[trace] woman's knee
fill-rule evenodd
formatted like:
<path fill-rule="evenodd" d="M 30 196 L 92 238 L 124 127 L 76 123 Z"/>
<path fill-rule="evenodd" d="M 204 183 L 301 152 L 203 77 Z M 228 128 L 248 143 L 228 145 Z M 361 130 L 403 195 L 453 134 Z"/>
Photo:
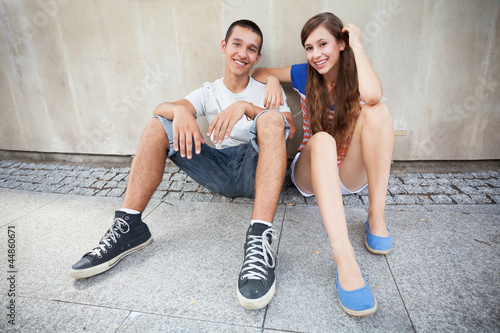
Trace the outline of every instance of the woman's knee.
<path fill-rule="evenodd" d="M 392 126 L 392 119 L 388 107 L 384 103 L 380 102 L 374 105 L 367 105 L 363 106 L 360 117 L 362 122 L 367 122 L 373 124 L 378 124 L 382 125 L 390 123 Z"/>
<path fill-rule="evenodd" d="M 318 132 L 313 135 L 309 140 L 307 144 L 313 152 L 326 153 L 331 152 L 336 154 L 336 142 L 333 136 L 326 132 Z"/>

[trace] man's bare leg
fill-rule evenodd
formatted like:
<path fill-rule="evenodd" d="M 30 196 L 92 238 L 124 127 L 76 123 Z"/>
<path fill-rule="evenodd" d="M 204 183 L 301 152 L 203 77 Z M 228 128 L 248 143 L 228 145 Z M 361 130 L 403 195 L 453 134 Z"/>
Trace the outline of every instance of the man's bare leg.
<path fill-rule="evenodd" d="M 108 229 L 95 248 L 91 251 L 86 253 L 79 261 L 74 264 L 70 270 L 70 276 L 77 278 L 87 278 L 107 271 L 125 256 L 143 248 L 152 242 L 152 237 L 148 227 L 141 219 L 141 214 L 130 214 L 120 211 L 116 211 L 112 226 Z M 142 135 L 139 148 L 132 164 L 126 195 L 123 207 L 143 212 L 152 195 L 161 181 L 165 164 L 168 146 L 168 139 L 161 123 L 158 119 L 154 118 L 148 124 Z"/>
<path fill-rule="evenodd" d="M 281 113 L 277 111 L 269 111 L 259 116 L 257 120 L 257 129 L 259 152 L 255 181 L 255 197 L 252 215 L 253 222 L 261 221 L 271 223 L 273 222 L 275 211 L 283 183 L 286 170 L 286 146 L 284 134 L 285 122 Z M 274 252 L 268 244 L 271 243 L 272 234 L 276 231 L 265 223 L 252 223 L 247 232 L 244 262 L 239 276 L 237 293 L 240 304 L 246 309 L 259 309 L 264 307 L 270 302 L 274 295 L 276 282 L 275 275 L 275 265 L 276 257 Z"/>
<path fill-rule="evenodd" d="M 252 215 L 252 219 L 261 220 L 272 223 L 283 184 L 286 171 L 287 159 L 286 142 L 284 134 L 285 123 L 282 114 L 277 111 L 268 111 L 257 118 L 257 131 L 259 150 L 259 154 L 255 180 L 255 197 Z"/>
<path fill-rule="evenodd" d="M 169 147 L 169 141 L 162 124 L 157 118 L 152 118 L 148 124 L 142 135 L 140 144 L 132 164 L 125 196 L 123 204 L 123 208 L 131 209 L 143 212 L 155 190 L 159 185 L 162 179 L 166 162 L 166 158 Z"/>

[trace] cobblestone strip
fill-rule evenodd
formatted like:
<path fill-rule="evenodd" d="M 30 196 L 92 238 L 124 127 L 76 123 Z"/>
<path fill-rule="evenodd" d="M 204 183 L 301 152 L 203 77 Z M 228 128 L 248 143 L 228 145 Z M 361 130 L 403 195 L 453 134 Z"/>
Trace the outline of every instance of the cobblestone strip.
<path fill-rule="evenodd" d="M 124 197 L 130 168 L 111 168 L 39 163 L 31 163 L 8 160 L 0 160 L 0 188 L 4 188 L 30 191 L 105 197 Z M 500 172 L 495 170 L 484 172 L 456 173 L 439 174 L 431 173 L 417 173 L 391 174 L 386 199 L 386 205 L 421 205 L 444 204 L 450 205 L 487 204 L 500 204 Z M 176 200 L 186 200 L 191 201 L 248 203 L 254 200 L 246 198 L 227 198 L 216 194 L 201 186 L 177 167 L 172 164 L 167 164 L 162 182 L 152 197 L 163 201 Z M 304 198 L 291 183 L 290 176 L 290 171 L 288 171 L 280 198 L 280 204 L 316 204 L 315 198 Z M 348 206 L 368 206 L 368 192 L 367 188 L 358 195 L 343 196 L 344 204 Z"/>

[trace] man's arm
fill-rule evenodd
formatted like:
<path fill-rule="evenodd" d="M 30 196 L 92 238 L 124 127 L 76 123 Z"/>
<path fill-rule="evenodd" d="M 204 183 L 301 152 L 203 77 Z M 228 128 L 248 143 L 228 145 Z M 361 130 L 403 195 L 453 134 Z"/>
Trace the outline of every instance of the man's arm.
<path fill-rule="evenodd" d="M 222 140 L 229 138 L 231 132 L 234 126 L 244 115 L 251 119 L 253 119 L 257 114 L 263 110 L 260 108 L 255 106 L 251 103 L 243 101 L 239 101 L 232 104 L 224 110 L 218 114 L 212 122 L 211 122 L 207 131 L 207 136 L 210 136 L 213 131 L 214 135 L 213 140 L 214 144 L 221 143 L 224 141 Z"/>
<path fill-rule="evenodd" d="M 173 140 L 174 150 L 176 151 L 180 151 L 181 157 L 191 159 L 192 155 L 193 138 L 194 140 L 196 154 L 201 153 L 201 143 L 205 143 L 195 118 L 196 111 L 193 105 L 188 100 L 184 99 L 172 103 L 168 102 L 160 104 L 153 112 L 154 116 L 160 116 L 173 121 L 173 138 L 169 138 L 169 140 Z"/>
<path fill-rule="evenodd" d="M 196 111 L 192 104 L 186 99 L 184 99 L 174 102 L 166 102 L 162 103 L 156 107 L 153 113 L 154 116 L 161 116 L 167 119 L 172 120 L 174 119 L 174 115 L 176 111 L 183 110 L 186 112 L 190 113 L 194 116 L 196 115 Z"/>
<path fill-rule="evenodd" d="M 215 119 L 211 122 L 207 131 L 207 136 L 210 136 L 213 131 L 214 135 L 213 140 L 215 144 L 224 142 L 222 140 L 229 138 L 231 132 L 234 126 L 244 115 L 251 119 L 254 119 L 256 115 L 265 110 L 248 102 L 242 101 L 234 103 L 217 115 Z M 289 139 L 293 138 L 295 131 L 295 126 L 291 112 L 282 112 L 290 126 Z"/>

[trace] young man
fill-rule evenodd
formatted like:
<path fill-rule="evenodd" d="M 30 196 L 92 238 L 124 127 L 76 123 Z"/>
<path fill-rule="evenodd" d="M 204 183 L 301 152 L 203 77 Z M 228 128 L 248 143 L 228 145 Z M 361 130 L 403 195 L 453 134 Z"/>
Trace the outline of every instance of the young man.
<path fill-rule="evenodd" d="M 286 139 L 293 136 L 295 129 L 292 116 L 286 102 L 277 110 L 263 110 L 265 86 L 250 78 L 249 71 L 261 60 L 262 34 L 257 24 L 247 20 L 239 20 L 231 25 L 221 45 L 225 58 L 224 77 L 191 92 L 186 98 L 173 103 L 162 103 L 154 110 L 154 116 L 145 129 L 136 155 L 133 161 L 123 206 L 115 215 L 112 226 L 108 229 L 95 248 L 71 267 L 70 275 L 75 278 L 85 278 L 107 271 L 123 257 L 148 245 L 152 240 L 148 227 L 141 219 L 141 214 L 161 181 L 167 157 L 200 184 L 217 193 L 231 197 L 244 196 L 255 197 L 250 227 L 247 232 L 244 262 L 238 280 L 238 298 L 242 306 L 249 309 L 258 309 L 267 305 L 273 297 L 275 288 L 275 277 L 274 272 L 276 256 L 271 246 L 274 230 L 272 224 L 286 169 Z M 217 148 L 212 148 L 206 144 L 194 117 L 205 115 L 210 124 L 207 133 Z"/>

